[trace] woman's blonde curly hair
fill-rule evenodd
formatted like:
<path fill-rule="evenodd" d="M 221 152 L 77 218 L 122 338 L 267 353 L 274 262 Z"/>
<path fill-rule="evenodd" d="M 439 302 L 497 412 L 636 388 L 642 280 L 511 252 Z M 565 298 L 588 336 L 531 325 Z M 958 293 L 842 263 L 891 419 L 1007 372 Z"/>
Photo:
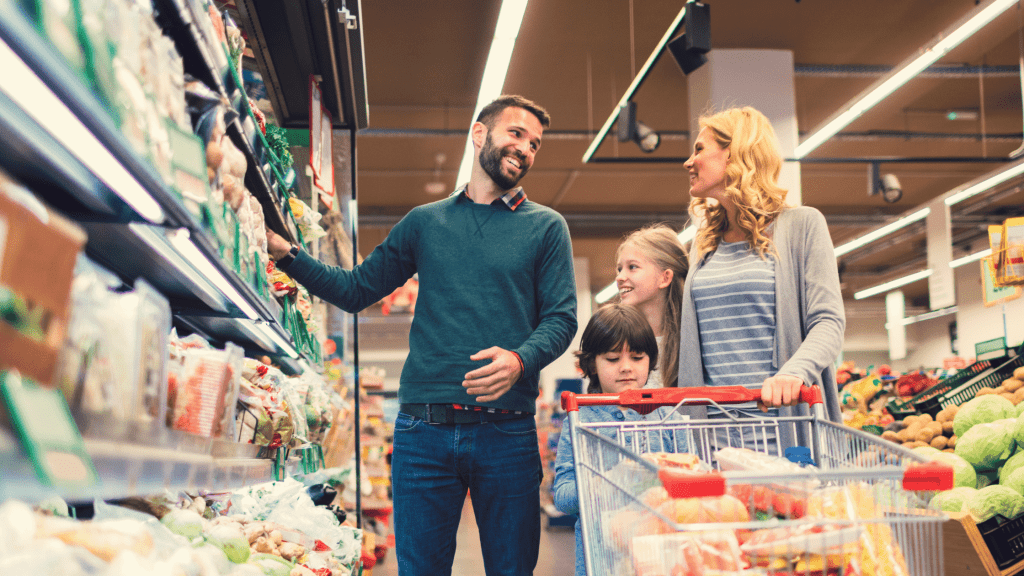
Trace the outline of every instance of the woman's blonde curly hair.
<path fill-rule="evenodd" d="M 707 128 L 718 145 L 729 152 L 725 176 L 726 194 L 737 209 L 737 223 L 744 233 L 747 240 L 763 259 L 774 252 L 774 245 L 766 230 L 783 210 L 785 197 L 788 191 L 777 184 L 782 164 L 774 130 L 768 119 L 759 111 L 751 107 L 728 109 L 714 114 L 702 116 L 699 120 L 700 129 Z M 689 212 L 696 218 L 704 218 L 704 223 L 694 240 L 701 255 L 717 248 L 729 226 L 725 209 L 714 199 L 695 198 L 690 201 Z"/>

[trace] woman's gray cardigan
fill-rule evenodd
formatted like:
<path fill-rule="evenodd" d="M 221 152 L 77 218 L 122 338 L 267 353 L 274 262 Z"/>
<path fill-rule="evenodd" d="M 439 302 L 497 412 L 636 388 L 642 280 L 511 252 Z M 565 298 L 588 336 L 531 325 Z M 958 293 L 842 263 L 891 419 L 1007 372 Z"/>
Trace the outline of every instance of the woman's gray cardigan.
<path fill-rule="evenodd" d="M 806 385 L 818 385 L 822 387 L 828 419 L 841 424 L 842 419 L 834 366 L 842 347 L 845 325 L 845 316 L 834 250 L 824 217 L 818 210 L 810 207 L 786 208 L 771 227 L 772 239 L 778 254 L 775 262 L 776 322 L 773 363 L 778 373 L 801 378 Z M 691 265 L 685 282 L 682 312 L 679 364 L 679 386 L 705 386 L 697 319 L 691 291 L 693 277 L 701 269 L 710 253 L 702 257 L 691 247 L 690 256 Z M 792 446 L 795 442 L 810 447 L 805 438 L 794 439 L 787 425 L 780 431 L 782 447 Z M 808 415 L 807 405 L 799 405 L 791 408 L 781 408 L 780 415 Z M 690 407 L 691 418 L 705 418 L 707 412 L 701 407 Z"/>

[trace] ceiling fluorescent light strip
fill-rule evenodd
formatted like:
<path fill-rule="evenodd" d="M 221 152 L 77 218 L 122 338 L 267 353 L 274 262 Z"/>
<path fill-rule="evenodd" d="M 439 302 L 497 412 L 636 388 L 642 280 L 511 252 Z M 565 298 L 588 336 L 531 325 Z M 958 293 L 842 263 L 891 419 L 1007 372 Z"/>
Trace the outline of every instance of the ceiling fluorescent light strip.
<path fill-rule="evenodd" d="M 927 269 L 913 274 L 890 281 L 880 285 L 857 292 L 853 295 L 855 300 L 859 300 L 879 294 L 884 293 L 922 279 L 929 277 L 932 273 L 932 269 Z"/>
<path fill-rule="evenodd" d="M 604 288 L 595 295 L 595 301 L 600 304 L 609 300 L 618 293 L 617 283 L 614 282 Z M 694 239 L 696 232 L 696 226 L 691 225 L 683 229 L 677 236 L 682 244 L 686 244 Z"/>
<path fill-rule="evenodd" d="M 900 218 L 893 222 L 837 247 L 834 254 L 837 258 L 877 240 L 885 236 L 927 217 L 930 212 L 930 208 L 926 207 L 908 215 Z"/>
<path fill-rule="evenodd" d="M 37 123 L 141 216 L 150 222 L 158 224 L 164 221 L 163 210 L 150 194 L 124 167 L 64 103 L 4 41 L 0 40 L 0 70 L 4 71 L 0 76 L 0 89 Z"/>
<path fill-rule="evenodd" d="M 954 268 L 954 269 L 989 256 L 991 256 L 992 252 L 991 247 L 986 249 L 958 259 L 952 260 L 949 264 L 950 268 Z"/>
<path fill-rule="evenodd" d="M 839 111 L 817 128 L 796 147 L 794 155 L 798 160 L 809 154 L 868 110 L 872 108 L 921 72 L 944 56 L 963 41 L 982 28 L 1007 9 L 1016 4 L 1018 0 L 990 0 L 935 37 L 929 47 L 922 47 L 918 54 L 909 58 L 899 65 L 888 75 L 884 77 L 849 102 Z"/>
<path fill-rule="evenodd" d="M 503 0 L 485 68 L 471 122 L 471 127 L 482 108 L 501 95 L 508 68 L 527 5 L 527 0 Z M 456 181 L 456 187 L 469 181 L 473 162 L 473 144 L 470 130 Z"/>
<path fill-rule="evenodd" d="M 944 201 L 947 206 L 951 206 L 984 192 L 1012 178 L 1024 173 L 1024 160 L 1005 168 L 1001 171 L 975 184 L 968 185 L 963 190 L 952 192 Z"/>
<path fill-rule="evenodd" d="M 611 127 L 617 120 L 619 112 L 623 105 L 630 101 L 633 95 L 645 78 L 649 70 L 657 61 L 667 43 L 671 40 L 674 33 L 685 17 L 686 3 L 657 44 L 651 54 L 613 110 L 600 130 L 593 140 L 582 158 L 582 163 L 588 163 L 606 136 Z"/>
<path fill-rule="evenodd" d="M 185 258 L 194 267 L 231 301 L 251 320 L 257 320 L 262 318 L 253 307 L 241 294 L 224 275 L 196 246 L 191 240 L 188 229 L 182 228 L 171 234 L 170 239 L 172 244 Z"/>

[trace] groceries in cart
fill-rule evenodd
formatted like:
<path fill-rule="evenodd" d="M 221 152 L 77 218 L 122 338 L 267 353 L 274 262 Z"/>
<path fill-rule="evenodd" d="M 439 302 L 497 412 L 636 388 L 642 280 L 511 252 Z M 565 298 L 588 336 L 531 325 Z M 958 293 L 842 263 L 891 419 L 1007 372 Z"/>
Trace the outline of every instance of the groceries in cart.
<path fill-rule="evenodd" d="M 953 487 L 953 469 L 874 436 L 824 420 L 819 404 L 810 417 L 769 418 L 732 424 L 750 430 L 743 434 L 719 434 L 729 420 L 649 420 L 609 424 L 580 421 L 578 406 L 638 403 L 653 409 L 660 402 L 686 403 L 685 395 L 718 403 L 715 390 L 625 391 L 619 394 L 563 395 L 563 405 L 569 412 L 569 430 L 575 461 L 583 555 L 586 574 L 628 574 L 638 576 L 736 576 L 810 574 L 825 576 L 929 576 L 942 573 L 941 528 L 946 516 L 926 506 L 932 493 Z M 813 464 L 799 464 L 779 455 L 779 447 L 747 444 L 747 438 L 764 436 L 761 428 L 775 430 L 780 426 L 795 426 L 797 438 L 805 439 Z M 616 435 L 671 434 L 688 438 L 688 455 L 645 454 L 642 444 L 615 442 L 607 435 L 608 426 L 618 426 Z"/>

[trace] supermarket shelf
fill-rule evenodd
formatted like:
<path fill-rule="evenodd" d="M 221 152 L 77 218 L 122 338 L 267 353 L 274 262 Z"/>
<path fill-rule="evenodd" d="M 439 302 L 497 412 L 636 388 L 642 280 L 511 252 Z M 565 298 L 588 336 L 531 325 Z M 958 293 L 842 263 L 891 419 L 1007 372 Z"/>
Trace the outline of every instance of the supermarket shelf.
<path fill-rule="evenodd" d="M 0 479 L 0 501 L 14 498 L 34 503 L 51 496 L 58 496 L 70 501 L 85 501 L 95 499 L 121 498 L 129 494 L 158 494 L 165 490 L 208 491 L 228 491 L 252 484 L 272 480 L 273 464 L 269 459 L 234 457 L 215 458 L 211 455 L 168 447 L 129 443 L 117 440 L 86 438 L 85 443 L 101 481 L 96 486 L 79 488 L 55 488 L 42 485 L 38 480 L 29 460 L 24 456 L 15 437 L 5 430 L 0 429 L 0 461 L 4 461 L 4 473 Z"/>
<path fill-rule="evenodd" d="M 204 318 L 197 328 L 220 341 L 230 340 L 246 348 L 284 357 L 300 357 L 288 334 L 279 326 L 280 307 L 263 299 L 236 272 L 222 262 L 210 235 L 170 190 L 147 160 L 134 151 L 115 126 L 103 105 L 17 8 L 17 4 L 0 3 L 0 66 L 6 73 L 0 76 L 0 137 L 6 145 L 0 148 L 0 165 L 85 229 L 89 237 L 85 252 L 128 282 L 142 277 L 168 298 L 176 315 Z M 77 140 L 68 140 L 67 130 L 78 123 Z"/>
<path fill-rule="evenodd" d="M 308 86 L 310 75 L 322 76 L 321 87 L 324 105 L 331 114 L 333 128 L 355 130 L 368 126 L 368 112 L 360 3 L 342 0 L 296 0 L 285 2 L 274 0 L 238 0 L 237 5 L 249 44 L 259 65 L 277 119 L 284 128 L 309 128 L 308 90 L 296 88 Z M 347 12 L 351 20 L 343 18 Z"/>
<path fill-rule="evenodd" d="M 122 135 L 102 104 L 50 44 L 41 37 L 19 9 L 19 3 L 0 2 L 0 56 L 5 74 L 0 75 L 0 93 L 6 94 L 8 107 L 15 101 L 16 110 L 40 125 L 26 133 L 30 143 L 37 147 L 46 142 L 38 136 L 44 131 L 105 187 L 85 200 L 88 206 L 102 208 L 96 204 L 105 201 L 110 209 L 99 211 L 104 218 L 115 216 L 122 222 L 133 221 L 186 226 L 192 223 L 190 215 L 165 186 L 155 168 L 136 153 Z M 58 198 L 54 205 L 63 210 L 69 205 L 67 198 Z M 72 208 L 80 207 L 84 202 L 70 202 Z M 21 167 L 26 170 L 38 169 L 31 164 Z M 21 177 L 16 168 L 14 175 Z"/>
<path fill-rule="evenodd" d="M 176 47 L 186 65 L 186 72 L 199 79 L 234 104 L 236 99 L 245 97 L 242 87 L 233 87 L 230 94 L 228 88 L 230 74 L 225 74 L 217 64 L 194 19 L 190 8 L 185 5 L 186 0 L 157 0 L 155 4 L 159 14 L 159 20 L 163 28 L 175 42 Z M 291 241 L 295 240 L 294 230 L 289 227 L 281 211 L 280 198 L 275 196 L 273 189 L 252 147 L 252 138 L 243 127 L 243 122 L 236 118 L 227 124 L 227 133 L 236 147 L 246 155 L 248 165 L 244 183 L 246 188 L 255 195 L 261 204 L 267 224 L 273 231 Z M 240 92 L 236 98 L 234 92 Z M 254 124 L 249 130 L 255 130 Z"/>

